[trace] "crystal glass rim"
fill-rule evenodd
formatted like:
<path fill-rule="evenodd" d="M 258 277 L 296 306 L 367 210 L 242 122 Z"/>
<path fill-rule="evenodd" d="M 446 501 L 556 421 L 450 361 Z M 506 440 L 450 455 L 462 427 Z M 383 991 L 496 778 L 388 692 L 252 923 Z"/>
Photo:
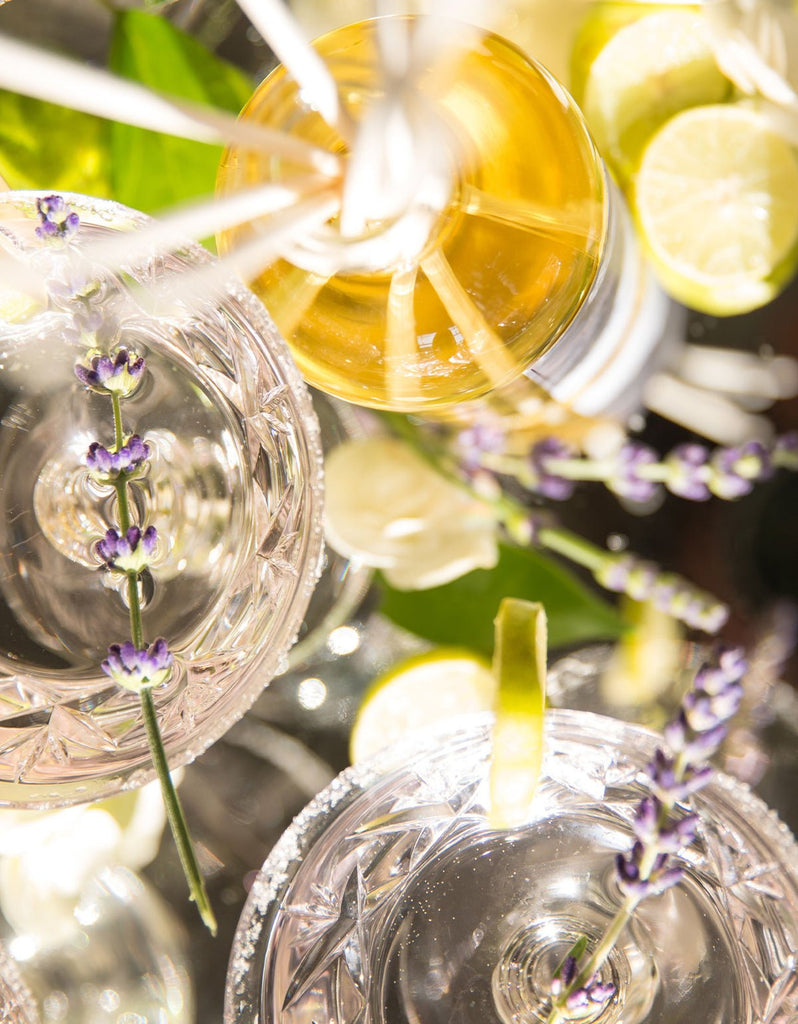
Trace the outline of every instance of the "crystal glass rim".
<path fill-rule="evenodd" d="M 391 772 L 411 771 L 415 764 L 451 748 L 452 743 L 462 748 L 474 743 L 480 748 L 490 743 L 491 713 L 483 713 L 455 718 L 445 727 L 436 726 L 386 749 L 367 761 L 344 770 L 297 815 L 269 853 L 249 893 L 236 930 L 229 961 L 224 1004 L 224 1024 L 245 1024 L 237 1009 L 243 1002 L 250 1012 L 246 1024 L 267 1024 L 263 1004 L 265 959 L 269 949 L 272 929 L 283 899 L 306 854 L 321 837 L 330 823 L 373 784 Z M 719 804 L 742 819 L 755 819 L 759 839 L 772 847 L 798 901 L 798 845 L 790 829 L 746 784 L 717 770 L 706 788 L 693 798 L 698 807 L 707 803 Z M 545 730 L 547 746 L 553 736 L 572 742 L 587 738 L 616 746 L 624 743 L 650 758 L 663 738 L 653 730 L 593 713 L 567 709 L 547 709 Z"/>
<path fill-rule="evenodd" d="M 172 769 L 190 763 L 224 734 L 249 708 L 268 682 L 287 667 L 288 653 L 297 636 L 311 596 L 321 573 L 323 554 L 321 520 L 323 501 L 323 458 L 320 430 L 307 386 L 264 304 L 234 274 L 229 274 L 220 289 L 216 304 L 231 300 L 237 303 L 253 328 L 249 336 L 285 387 L 285 403 L 289 406 L 293 421 L 303 427 L 297 431 L 298 453 L 308 477 L 304 500 L 307 504 L 304 559 L 290 601 L 275 620 L 275 637 L 256 654 L 239 684 L 228 689 L 214 705 L 214 714 L 203 718 L 203 734 L 198 736 L 190 729 L 166 747 Z M 0 805 L 36 808 L 43 808 L 96 799 L 149 782 L 155 774 L 147 753 L 143 762 L 115 771 L 110 779 L 98 775 L 74 777 L 64 781 L 23 783 L 0 782 Z M 100 228 L 104 221 L 111 230 L 136 230 L 158 219 L 114 201 L 60 190 L 55 193 L 80 212 L 97 217 Z M 52 190 L 16 190 L 0 194 L 0 220 L 4 209 L 35 211 L 35 200 L 54 194 Z M 185 254 L 195 266 L 211 264 L 215 257 L 203 246 L 188 237 L 168 251 Z M 145 264 L 148 257 L 140 257 L 134 263 Z"/>

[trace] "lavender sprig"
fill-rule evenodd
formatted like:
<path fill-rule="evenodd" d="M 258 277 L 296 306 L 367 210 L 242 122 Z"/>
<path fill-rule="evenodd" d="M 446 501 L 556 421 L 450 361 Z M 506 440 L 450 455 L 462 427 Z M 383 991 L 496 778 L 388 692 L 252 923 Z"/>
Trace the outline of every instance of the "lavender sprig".
<path fill-rule="evenodd" d="M 725 604 L 678 575 L 663 571 L 656 565 L 627 552 L 621 553 L 604 550 L 577 534 L 548 522 L 546 515 L 537 514 L 499 487 L 496 476 L 508 472 L 507 457 L 498 454 L 499 440 L 497 432 L 491 429 L 463 431 L 458 435 L 459 453 L 465 464 L 456 460 L 442 445 L 421 444 L 416 430 L 405 418 L 393 416 L 390 421 L 399 435 L 412 445 L 421 457 L 451 482 L 467 490 L 489 507 L 511 541 L 522 546 L 532 544 L 552 551 L 587 569 L 601 586 L 640 601 L 651 601 L 660 610 L 695 629 L 712 634 L 717 633 L 728 620 L 729 610 Z M 548 438 L 536 447 L 537 469 L 569 449 L 558 438 Z M 798 436 L 785 435 L 779 446 L 783 465 L 792 464 L 798 470 Z M 551 497 L 568 497 L 574 482 L 552 475 L 546 482 L 546 494 Z M 649 464 L 643 460 L 629 459 L 625 464 L 627 476 L 635 465 Z"/>
<path fill-rule="evenodd" d="M 698 588 L 678 575 L 663 571 L 653 563 L 626 552 L 620 553 L 605 551 L 576 534 L 561 528 L 545 527 L 534 530 L 534 537 L 538 544 L 564 556 L 588 569 L 600 585 L 614 592 L 622 593 L 637 601 L 650 601 L 660 610 L 672 616 L 692 628 L 713 634 L 720 630 L 727 621 L 729 612 L 727 606 L 710 594 Z"/>
<path fill-rule="evenodd" d="M 603 459 L 592 459 L 580 455 L 577 449 L 554 438 L 546 438 L 534 445 L 522 467 L 516 467 L 515 475 L 530 489 L 555 500 L 568 499 L 578 481 L 601 481 L 613 492 L 633 502 L 645 503 L 653 499 L 663 486 L 673 493 L 688 500 L 705 501 L 714 496 L 731 501 L 750 493 L 756 483 L 766 480 L 779 468 L 798 469 L 798 433 L 791 432 L 776 439 L 769 448 L 755 440 L 739 446 L 710 448 L 699 443 L 686 443 L 675 447 L 663 458 L 650 446 L 638 441 L 630 441 L 620 447 L 616 453 Z M 512 471 L 513 465 L 505 460 L 503 469 Z"/>
<path fill-rule="evenodd" d="M 717 750 L 726 734 L 728 720 L 737 712 L 742 696 L 742 679 L 748 666 L 740 649 L 724 649 L 719 652 L 715 661 L 701 668 L 676 717 L 664 730 L 664 747 L 658 748 L 646 771 L 646 781 L 651 792 L 640 801 L 633 819 L 635 841 L 631 850 L 616 857 L 616 879 L 623 896 L 623 901 L 596 948 L 584 958 L 584 939 L 570 952 L 576 963 L 557 970 L 551 984 L 552 1005 L 547 1024 L 554 1024 L 589 1004 L 597 990 L 599 972 L 641 900 L 661 893 L 682 881 L 683 869 L 675 858 L 695 837 L 699 818 L 696 814 L 679 810 L 678 805 L 708 783 L 712 773 L 708 760 Z M 613 997 L 614 988 L 603 1002 Z"/>
<path fill-rule="evenodd" d="M 95 351 L 89 352 L 85 363 L 78 363 L 75 367 L 75 374 L 83 385 L 99 394 L 117 395 L 121 397 L 130 397 L 138 386 L 144 372 L 145 364 L 144 359 L 122 347 L 111 354 Z"/>
<path fill-rule="evenodd" d="M 101 669 L 118 685 L 139 694 L 149 747 L 160 785 L 168 818 L 190 893 L 204 922 L 212 934 L 216 934 L 216 922 L 199 868 L 184 814 L 171 778 L 151 690 L 167 682 L 173 671 L 174 657 L 163 637 L 149 644 L 144 641 L 139 581 L 142 573 L 152 562 L 158 543 L 157 530 L 151 525 L 143 529 L 132 522 L 128 481 L 145 470 L 152 449 L 137 434 L 126 435 L 123 428 L 121 401 L 134 393 L 144 378 L 146 367 L 144 358 L 122 346 L 109 353 L 92 349 L 84 361 L 75 365 L 75 375 L 84 388 L 111 398 L 114 430 L 114 444 L 110 449 L 97 441 L 90 445 L 84 461 L 90 474 L 98 483 L 111 487 L 115 491 L 120 529 L 111 528 L 95 543 L 95 552 L 108 569 L 126 576 L 131 639 L 110 645 Z M 61 197 L 51 196 L 37 203 L 41 222 L 37 233 L 43 238 L 68 237 L 76 231 L 79 223 Z M 96 321 L 88 299 L 89 291 L 74 297 L 80 305 L 79 323 Z"/>

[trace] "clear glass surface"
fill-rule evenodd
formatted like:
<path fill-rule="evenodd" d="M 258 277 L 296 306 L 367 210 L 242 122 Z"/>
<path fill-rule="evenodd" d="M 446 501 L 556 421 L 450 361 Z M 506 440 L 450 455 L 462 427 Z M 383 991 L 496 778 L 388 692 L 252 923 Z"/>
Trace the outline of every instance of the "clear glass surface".
<path fill-rule="evenodd" d="M 490 719 L 464 720 L 457 732 L 430 735 L 339 776 L 295 821 L 268 858 L 252 890 L 239 926 L 229 968 L 225 1018 L 227 1024 L 324 1021 L 353 1022 L 545 1022 L 548 985 L 555 969 L 579 935 L 598 941 L 622 898 L 614 878 L 614 855 L 631 847 L 631 816 L 644 791 L 641 773 L 658 743 L 655 733 L 584 712 L 554 711 L 547 718 L 546 751 L 540 787 L 526 824 L 505 833 L 489 829 L 485 816 L 490 745 Z M 683 855 L 684 878 L 679 885 L 642 903 L 601 972 L 618 986 L 618 997 L 593 1012 L 592 1020 L 673 1024 L 698 1020 L 720 1024 L 793 1021 L 798 1008 L 794 955 L 798 938 L 798 849 L 789 831 L 744 785 L 720 773 L 694 801 L 703 818 L 698 838 Z"/>
<path fill-rule="evenodd" d="M 41 1024 L 33 998 L 20 976 L 17 966 L 4 947 L 0 945 L 0 1020 L 5 1024 Z"/>
<path fill-rule="evenodd" d="M 138 696 L 113 684 L 98 668 L 109 644 L 130 638 L 124 581 L 102 569 L 92 544 L 119 521 L 112 490 L 94 485 L 82 460 L 91 441 L 111 444 L 114 435 L 110 400 L 80 386 L 73 365 L 86 357 L 87 341 L 74 330 L 75 297 L 64 296 L 78 279 L 99 283 L 102 344 L 128 346 L 146 357 L 148 372 L 140 388 L 121 404 L 125 432 L 138 432 L 153 449 L 146 474 L 130 483 L 135 518 L 158 527 L 158 559 L 142 578 L 144 639 L 165 636 L 176 657 L 170 680 L 153 693 L 171 767 L 190 761 L 242 714 L 274 674 L 283 669 L 321 567 L 321 453 L 318 424 L 307 392 L 285 346 L 263 306 L 238 283 L 227 283 L 221 299 L 180 298 L 179 287 L 195 269 L 208 267 L 212 258 L 192 242 L 171 255 L 136 260 L 116 274 L 97 264 L 68 263 L 76 247 L 43 247 L 33 231 L 38 221 L 33 193 L 8 193 L 0 201 L 1 246 L 19 267 L 41 270 L 42 290 L 31 302 L 9 288 L 0 311 L 0 474 L 0 803 L 40 806 L 92 799 L 149 780 L 152 771 Z M 146 224 L 148 218 L 113 203 L 70 195 L 66 198 L 82 220 L 76 248 Z"/>
<path fill-rule="evenodd" d="M 186 936 L 173 912 L 148 883 L 122 867 L 107 868 L 86 883 L 68 914 L 63 912 L 56 923 L 57 939 L 53 943 L 45 914 L 38 925 L 8 939 L 8 951 L 19 958 L 19 970 L 38 1008 L 41 1024 L 189 1024 L 195 1017 Z"/>

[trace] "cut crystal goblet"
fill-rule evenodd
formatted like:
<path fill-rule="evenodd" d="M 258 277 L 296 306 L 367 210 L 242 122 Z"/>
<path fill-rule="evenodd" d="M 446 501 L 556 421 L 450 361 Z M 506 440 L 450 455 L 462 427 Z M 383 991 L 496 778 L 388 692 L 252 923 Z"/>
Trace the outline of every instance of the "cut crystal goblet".
<path fill-rule="evenodd" d="M 374 761 L 346 771 L 301 813 L 268 858 L 252 890 L 239 925 L 228 974 L 225 1024 L 309 1024 L 319 1022 L 523 1024 L 550 1019 L 552 977 L 577 940 L 585 935 L 589 947 L 599 942 L 622 898 L 614 871 L 615 856 L 633 845 L 632 817 L 645 789 L 643 772 L 657 745 L 656 733 L 584 712 L 553 711 L 547 717 L 545 758 L 538 792 L 524 824 L 508 832 L 491 829 L 486 818 L 491 738 L 488 716 L 389 751 Z M 702 1020 L 714 1024 L 787 1024 L 798 1013 L 798 981 L 794 971 L 798 926 L 798 848 L 786 827 L 741 783 L 719 773 L 693 801 L 702 819 L 698 837 L 678 858 L 684 873 L 680 884 L 641 903 L 600 970 L 600 980 L 616 985 L 611 1000 L 580 1013 L 579 1020 L 657 1024 Z"/>
<path fill-rule="evenodd" d="M 243 713 L 274 674 L 283 669 L 321 567 L 321 453 L 318 424 L 305 387 L 265 308 L 237 282 L 216 280 L 209 253 L 191 241 L 167 255 L 151 254 L 105 265 L 96 246 L 148 225 L 148 218 L 114 203 L 68 194 L 65 199 L 81 223 L 73 239 L 51 242 L 37 237 L 37 194 L 11 192 L 0 199 L 0 247 L 7 272 L 0 312 L 0 803 L 41 807 L 97 798 L 147 781 L 152 774 L 139 697 L 113 683 L 99 668 L 109 645 L 131 637 L 125 579 L 104 570 L 95 550 L 96 541 L 119 522 L 114 491 L 95 482 L 84 463 L 89 444 L 113 442 L 114 430 L 108 398 L 83 388 L 73 369 L 96 349 L 127 349 L 146 358 L 147 378 L 121 406 L 124 433 L 140 435 L 152 451 L 145 473 L 129 482 L 133 521 L 158 527 L 157 558 L 139 581 L 145 639 L 165 637 L 176 658 L 171 678 L 153 693 L 169 763 L 173 768 L 194 758 Z"/>

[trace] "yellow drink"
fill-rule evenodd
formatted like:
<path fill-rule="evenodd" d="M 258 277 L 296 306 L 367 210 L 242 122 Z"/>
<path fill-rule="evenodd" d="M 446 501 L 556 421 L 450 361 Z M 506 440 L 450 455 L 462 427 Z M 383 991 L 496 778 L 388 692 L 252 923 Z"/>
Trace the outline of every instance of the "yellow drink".
<path fill-rule="evenodd" d="M 432 68 L 423 73 L 418 84 L 423 102 L 440 121 L 435 144 L 446 148 L 453 172 L 446 197 L 424 245 L 414 254 L 383 266 L 322 272 L 295 250 L 265 268 L 252 284 L 286 338 L 306 379 L 321 389 L 359 404 L 407 411 L 433 409 L 478 396 L 512 381 L 556 342 L 580 308 L 594 280 L 605 237 L 607 213 L 604 172 L 582 120 L 571 99 L 546 72 L 506 42 L 490 34 L 449 59 L 444 70 Z M 315 44 L 337 81 L 342 105 L 355 125 L 382 91 L 374 22 L 364 22 L 329 33 Z M 295 84 L 280 67 L 264 81 L 241 114 L 346 155 L 346 144 L 299 96 Z M 219 188 L 225 192 L 258 182 L 292 180 L 300 169 L 258 152 L 227 150 L 220 169 Z M 223 249 L 245 242 L 260 230 L 256 221 L 226 234 L 220 241 Z M 380 222 L 367 224 L 369 234 L 377 234 L 391 225 Z M 342 254 L 349 243 L 341 237 Z"/>

